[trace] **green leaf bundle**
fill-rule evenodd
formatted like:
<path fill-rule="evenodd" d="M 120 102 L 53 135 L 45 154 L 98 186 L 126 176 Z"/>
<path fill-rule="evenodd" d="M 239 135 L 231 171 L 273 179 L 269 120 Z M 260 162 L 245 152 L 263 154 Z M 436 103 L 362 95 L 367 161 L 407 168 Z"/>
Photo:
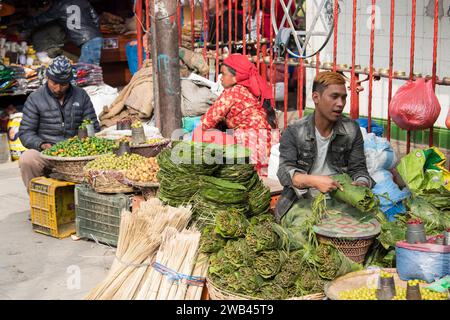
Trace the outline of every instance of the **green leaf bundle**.
<path fill-rule="evenodd" d="M 254 266 L 258 274 L 262 276 L 263 278 L 268 279 L 272 278 L 279 273 L 287 258 L 287 254 L 281 250 L 270 250 L 261 252 L 254 262 Z"/>
<path fill-rule="evenodd" d="M 248 266 L 251 266 L 256 256 L 254 252 L 250 248 L 244 239 L 241 238 L 237 240 L 229 240 L 225 246 L 223 250 L 225 258 L 227 259 L 230 264 L 237 268 Z"/>
<path fill-rule="evenodd" d="M 243 215 L 237 211 L 231 209 L 226 211 L 221 211 L 216 214 L 215 221 L 215 232 L 225 238 L 238 238 L 244 235 L 248 226 L 248 222 L 244 215 Z"/>
<path fill-rule="evenodd" d="M 200 248 L 200 252 L 207 253 L 215 253 L 217 252 L 225 246 L 226 242 L 227 241 L 214 231 L 215 226 L 213 225 L 209 225 L 204 228 L 203 228 L 201 237 Z"/>
<path fill-rule="evenodd" d="M 357 186 L 352 185 L 352 180 L 349 175 L 345 174 L 339 174 L 331 177 L 336 181 L 338 181 L 343 188 L 343 191 L 338 189 L 332 193 L 333 197 L 352 206 L 356 208 L 362 212 L 367 212 L 371 211 L 377 207 L 379 203 L 378 199 L 369 188 Z"/>
<path fill-rule="evenodd" d="M 248 228 L 246 233 L 245 238 L 249 246 L 256 252 L 277 249 L 278 239 L 277 234 L 273 230 L 272 223 L 267 221 L 261 224 L 251 224 Z"/>

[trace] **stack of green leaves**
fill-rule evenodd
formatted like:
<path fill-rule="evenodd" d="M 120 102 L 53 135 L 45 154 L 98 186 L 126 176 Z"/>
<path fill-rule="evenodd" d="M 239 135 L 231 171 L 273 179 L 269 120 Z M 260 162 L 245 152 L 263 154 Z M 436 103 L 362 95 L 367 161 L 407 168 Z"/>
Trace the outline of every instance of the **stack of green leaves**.
<path fill-rule="evenodd" d="M 251 178 L 253 178 L 255 171 L 253 164 L 223 164 L 219 169 L 216 174 L 217 177 L 226 180 L 233 182 L 239 183 L 245 185 L 248 183 Z"/>
<path fill-rule="evenodd" d="M 55 144 L 50 148 L 43 151 L 44 155 L 52 156 L 65 157 L 81 157 L 99 155 L 103 154 L 112 153 L 117 146 L 115 141 L 96 137 L 88 137 L 81 140 L 77 135 L 67 140 L 61 141 Z"/>
<path fill-rule="evenodd" d="M 250 209 L 250 215 L 258 215 L 268 213 L 270 209 L 270 204 L 271 198 L 270 189 L 264 185 L 262 181 L 259 179 L 251 189 L 250 188 L 248 197 Z"/>
<path fill-rule="evenodd" d="M 217 178 L 208 176 L 203 176 L 200 178 L 201 184 L 200 195 L 206 200 L 218 203 L 225 204 L 237 204 L 245 202 L 247 200 L 247 196 L 245 192 L 246 188 L 240 184 Z"/>
<path fill-rule="evenodd" d="M 216 215 L 220 212 L 226 212 L 231 211 L 242 215 L 246 215 L 249 209 L 248 207 L 246 189 L 243 185 L 214 177 L 206 176 L 196 177 L 199 182 L 199 188 L 198 193 L 194 198 L 194 217 L 201 226 L 208 222 L 210 223 L 215 220 Z"/>
<path fill-rule="evenodd" d="M 172 206 L 177 206 L 188 203 L 193 201 L 193 196 L 198 192 L 200 185 L 199 175 L 211 175 L 220 167 L 216 164 L 209 164 L 203 161 L 203 149 L 205 146 L 201 144 L 188 143 L 182 142 L 175 145 L 174 149 L 167 149 L 158 154 L 157 159 L 160 169 L 157 176 L 159 183 L 160 181 L 159 197 L 162 201 Z"/>

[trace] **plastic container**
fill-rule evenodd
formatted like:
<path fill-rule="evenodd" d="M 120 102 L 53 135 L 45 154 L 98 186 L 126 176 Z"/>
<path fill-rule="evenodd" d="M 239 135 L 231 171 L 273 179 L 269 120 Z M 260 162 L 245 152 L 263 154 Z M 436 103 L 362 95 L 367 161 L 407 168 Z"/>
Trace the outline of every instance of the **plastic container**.
<path fill-rule="evenodd" d="M 94 124 L 87 124 L 86 126 L 87 134 L 90 138 L 91 137 L 95 136 L 95 131 Z"/>
<path fill-rule="evenodd" d="M 422 300 L 419 284 L 414 285 L 413 286 L 408 283 L 407 285 L 406 296 L 406 300 Z"/>
<path fill-rule="evenodd" d="M 409 244 L 424 243 L 426 242 L 426 235 L 425 230 L 423 222 L 422 224 L 407 224 L 406 239 L 406 240 Z"/>
<path fill-rule="evenodd" d="M 62 181 L 44 177 L 39 177 L 30 180 L 30 200 L 31 220 L 34 231 L 40 233 L 52 236 L 58 238 L 64 238 L 69 236 L 75 232 L 75 212 L 74 189 L 74 183 Z"/>
<path fill-rule="evenodd" d="M 127 142 L 121 141 L 119 144 L 119 148 L 117 150 L 115 154 L 118 156 L 121 156 L 125 154 L 126 153 L 131 153 L 131 150 L 129 142 Z"/>
<path fill-rule="evenodd" d="M 390 300 L 395 297 L 396 293 L 394 277 L 380 277 L 379 280 L 379 285 L 376 293 L 378 301 L 379 300 Z"/>
<path fill-rule="evenodd" d="M 82 129 L 79 128 L 78 131 L 78 137 L 81 139 L 87 138 L 88 136 L 88 132 L 86 128 Z"/>
<path fill-rule="evenodd" d="M 75 189 L 76 232 L 77 236 L 94 240 L 113 246 L 117 246 L 120 226 L 120 219 L 122 210 L 130 210 L 132 205 L 133 195 L 120 194 L 108 195 L 97 193 L 89 187 L 84 185 L 77 185 Z"/>
<path fill-rule="evenodd" d="M 399 276 L 403 281 L 418 279 L 430 283 L 445 276 L 450 274 L 450 246 L 440 245 L 432 243 L 410 244 L 405 241 L 401 241 L 396 243 L 396 265 Z"/>
<path fill-rule="evenodd" d="M 146 142 L 146 139 L 143 126 L 138 128 L 132 128 L 132 140 L 133 144 L 141 144 Z"/>

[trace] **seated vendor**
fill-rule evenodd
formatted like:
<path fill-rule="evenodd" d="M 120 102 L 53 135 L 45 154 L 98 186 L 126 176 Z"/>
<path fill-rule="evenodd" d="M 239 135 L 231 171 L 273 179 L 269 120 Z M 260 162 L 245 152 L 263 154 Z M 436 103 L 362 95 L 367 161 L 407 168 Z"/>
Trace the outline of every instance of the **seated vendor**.
<path fill-rule="evenodd" d="M 19 130 L 19 134 L 22 144 L 29 149 L 20 156 L 19 163 L 23 182 L 27 188 L 31 179 L 44 175 L 45 169 L 51 169 L 49 162 L 40 156 L 40 151 L 50 148 L 53 144 L 76 135 L 79 127 L 84 119 L 90 119 L 94 125 L 95 130 L 99 132 L 100 128 L 91 100 L 85 91 L 81 88 L 71 85 L 73 70 L 69 60 L 64 56 L 57 56 L 49 66 L 46 72 L 48 82 L 29 96 L 24 104 L 23 117 Z"/>
<path fill-rule="evenodd" d="M 232 129 L 234 142 L 249 148 L 251 152 L 251 160 L 257 167 L 260 174 L 266 175 L 271 146 L 278 143 L 279 135 L 276 126 L 276 119 L 275 112 L 269 103 L 272 98 L 272 90 L 265 80 L 260 76 L 254 64 L 249 61 L 247 57 L 240 54 L 233 54 L 226 58 L 221 68 L 222 84 L 225 90 L 201 119 L 201 124 L 197 129 L 205 130 L 218 129 L 221 125 L 225 125 L 226 129 Z M 194 133 L 194 141 L 198 140 L 198 134 Z"/>
<path fill-rule="evenodd" d="M 312 97 L 315 104 L 315 112 L 288 127 L 280 139 L 280 160 L 277 175 L 284 188 L 275 210 L 276 218 L 279 222 L 286 214 L 297 200 L 305 198 L 313 199 L 319 192 L 327 193 L 342 187 L 329 176 L 346 172 L 352 179 L 354 185 L 365 186 L 371 188 L 375 183 L 367 171 L 363 137 L 357 122 L 342 115 L 347 96 L 344 77 L 339 72 L 320 72 L 314 79 L 312 91 Z"/>

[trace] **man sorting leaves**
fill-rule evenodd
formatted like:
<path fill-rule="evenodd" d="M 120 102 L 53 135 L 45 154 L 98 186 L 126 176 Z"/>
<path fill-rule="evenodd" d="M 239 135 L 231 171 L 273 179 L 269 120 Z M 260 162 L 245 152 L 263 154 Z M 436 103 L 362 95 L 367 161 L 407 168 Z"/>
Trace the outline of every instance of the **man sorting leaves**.
<path fill-rule="evenodd" d="M 375 183 L 368 174 L 364 152 L 364 142 L 358 123 L 342 115 L 347 96 L 344 77 L 340 74 L 335 72 L 320 72 L 314 80 L 312 91 L 312 97 L 315 104 L 315 112 L 288 127 L 282 135 L 280 143 L 280 162 L 277 175 L 284 188 L 275 210 L 277 221 L 280 221 L 298 200 L 306 199 L 309 203 L 319 192 L 328 193 L 338 189 L 342 191 L 343 187 L 332 176 L 344 173 L 348 174 L 352 180 L 351 185 L 363 186 L 371 188 Z"/>
<path fill-rule="evenodd" d="M 43 175 L 46 170 L 51 168 L 49 162 L 40 156 L 40 151 L 47 149 L 58 142 L 76 135 L 78 128 L 84 119 L 90 119 L 98 132 L 100 128 L 93 105 L 87 93 L 81 88 L 72 85 L 73 69 L 67 57 L 63 56 L 57 56 L 45 71 L 48 79 L 46 84 L 29 96 L 25 103 L 23 111 L 23 118 L 19 130 L 19 136 L 24 146 L 29 149 L 21 155 L 19 162 L 22 178 L 27 190 L 31 179 Z"/>

